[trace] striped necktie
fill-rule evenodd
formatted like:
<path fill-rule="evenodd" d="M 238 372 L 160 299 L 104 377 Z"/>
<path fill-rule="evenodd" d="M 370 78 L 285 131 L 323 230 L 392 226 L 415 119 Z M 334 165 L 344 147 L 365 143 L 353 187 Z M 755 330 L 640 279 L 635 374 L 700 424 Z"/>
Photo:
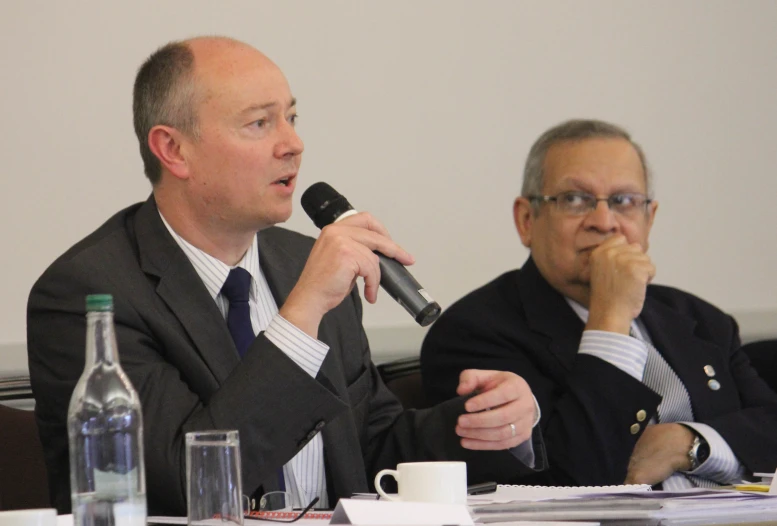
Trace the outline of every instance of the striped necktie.
<path fill-rule="evenodd" d="M 632 329 L 630 335 L 645 342 L 647 350 L 647 358 L 642 381 L 649 388 L 663 397 L 657 409 L 658 417 L 658 423 L 693 422 L 694 417 L 689 395 L 683 383 L 669 364 L 651 343 L 639 337 L 638 333 Z M 715 488 L 721 486 L 710 480 L 695 476 L 677 472 L 666 479 L 662 484 L 662 490 L 671 491 L 696 487 Z"/>

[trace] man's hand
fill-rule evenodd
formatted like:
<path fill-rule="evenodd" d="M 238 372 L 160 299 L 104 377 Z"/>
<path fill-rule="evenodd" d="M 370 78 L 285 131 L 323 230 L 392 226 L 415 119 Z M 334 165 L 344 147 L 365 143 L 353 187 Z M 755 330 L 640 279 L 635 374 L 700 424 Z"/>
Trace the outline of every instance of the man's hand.
<path fill-rule="evenodd" d="M 625 481 L 626 484 L 647 484 L 654 485 L 662 482 L 677 471 L 686 471 L 691 468 L 688 453 L 695 437 L 694 433 L 688 427 L 675 423 L 651 425 L 647 427 L 636 444 L 631 456 Z"/>
<path fill-rule="evenodd" d="M 359 213 L 324 227 L 311 252 L 299 279 L 280 311 L 281 316 L 316 339 L 322 316 L 341 303 L 350 292 L 359 276 L 364 279 L 364 297 L 370 303 L 376 302 L 380 279 L 379 259 L 373 251 L 377 251 L 407 266 L 415 262 L 412 256 L 392 241 L 385 227 L 368 213 Z"/>
<path fill-rule="evenodd" d="M 469 414 L 460 415 L 455 432 L 462 438 L 461 443 L 462 447 L 474 450 L 502 450 L 512 448 L 522 443 L 531 437 L 535 416 L 535 405 L 531 390 L 524 379 L 512 372 L 477 370 L 464 370 L 460 376 L 460 382 L 456 392 L 460 395 L 467 395 L 475 392 L 480 393 L 466 401 L 465 408 Z"/>
<path fill-rule="evenodd" d="M 585 329 L 592 330 L 602 330 L 624 334 L 629 334 L 629 328 L 632 321 L 639 316 L 644 304 L 647 286 L 655 275 L 656 270 L 651 260 L 638 243 L 628 244 L 625 237 L 621 235 L 615 235 L 605 241 L 592 251 L 589 262 L 590 268 L 590 282 L 589 319 Z"/>

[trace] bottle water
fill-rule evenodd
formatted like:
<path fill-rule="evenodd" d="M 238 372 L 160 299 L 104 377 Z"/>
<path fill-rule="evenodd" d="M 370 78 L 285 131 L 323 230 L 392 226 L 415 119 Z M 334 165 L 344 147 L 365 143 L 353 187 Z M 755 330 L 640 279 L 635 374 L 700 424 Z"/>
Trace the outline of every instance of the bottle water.
<path fill-rule="evenodd" d="M 74 526 L 146 526 L 146 505 L 141 408 L 138 395 L 120 366 L 113 320 L 113 297 L 106 294 L 95 294 L 86 297 L 87 316 L 86 359 L 84 371 L 77 384 L 69 404 L 68 415 L 71 491 Z"/>

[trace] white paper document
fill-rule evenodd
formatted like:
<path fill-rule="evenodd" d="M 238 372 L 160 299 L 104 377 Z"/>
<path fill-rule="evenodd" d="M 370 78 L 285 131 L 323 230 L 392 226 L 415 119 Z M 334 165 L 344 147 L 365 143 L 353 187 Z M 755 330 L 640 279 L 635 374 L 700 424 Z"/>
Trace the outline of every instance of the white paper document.
<path fill-rule="evenodd" d="M 684 524 L 703 524 L 726 517 L 732 517 L 731 522 L 741 522 L 745 519 L 777 519 L 777 497 L 766 494 L 745 493 L 734 491 L 708 490 L 691 490 L 677 493 L 659 491 L 643 492 L 599 494 L 586 494 L 559 499 L 514 501 L 507 503 L 495 503 L 471 507 L 476 521 L 487 524 L 510 521 L 545 520 L 609 521 L 644 520 L 661 521 L 661 524 L 670 524 L 674 521 L 680 521 Z"/>
<path fill-rule="evenodd" d="M 565 498 L 594 494 L 604 494 L 627 493 L 651 491 L 651 486 L 644 484 L 635 484 L 631 485 L 589 486 L 536 486 L 514 485 L 498 485 L 495 493 L 468 496 L 468 505 L 473 506 L 491 503 L 505 503 L 517 501 L 535 501 Z"/>
<path fill-rule="evenodd" d="M 399 526 L 422 525 L 448 525 L 473 526 L 473 521 L 465 505 L 432 504 L 428 503 L 410 502 L 375 501 L 352 499 L 340 499 L 334 511 L 330 524 L 349 524 L 366 526 L 375 525 L 394 525 Z"/>

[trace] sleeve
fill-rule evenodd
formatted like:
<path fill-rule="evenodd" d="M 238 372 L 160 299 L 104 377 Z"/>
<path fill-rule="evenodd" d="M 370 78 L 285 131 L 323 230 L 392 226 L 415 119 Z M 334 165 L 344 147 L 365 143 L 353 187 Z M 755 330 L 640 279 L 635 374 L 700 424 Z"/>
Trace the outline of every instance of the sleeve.
<path fill-rule="evenodd" d="M 723 342 L 710 349 L 718 355 L 719 365 L 715 366 L 716 376 L 721 388 L 714 391 L 708 388 L 705 376 L 702 385 L 697 385 L 696 396 L 691 395 L 696 422 L 708 426 L 718 434 L 749 473 L 758 472 L 772 472 L 777 464 L 777 449 L 772 447 L 777 431 L 777 395 L 765 382 L 752 367 L 746 355 L 741 349 L 738 328 L 734 319 L 715 310 L 715 315 L 704 316 L 707 321 L 699 330 L 708 331 L 715 336 L 713 340 Z"/>
<path fill-rule="evenodd" d="M 707 425 L 693 422 L 680 422 L 690 428 L 707 441 L 710 447 L 710 457 L 694 470 L 687 473 L 724 484 L 731 484 L 741 482 L 746 470 L 724 439 L 714 429 Z"/>
<path fill-rule="evenodd" d="M 428 409 L 403 411 L 397 399 L 384 384 L 371 360 L 368 341 L 361 324 L 361 302 L 355 289 L 350 298 L 355 310 L 355 318 L 361 338 L 360 346 L 364 367 L 370 373 L 366 376 L 370 381 L 369 393 L 366 397 L 366 419 L 360 430 L 369 485 L 371 489 L 374 476 L 380 469 L 393 468 L 400 462 L 443 460 L 467 461 L 468 482 L 473 483 L 505 479 L 510 474 L 527 474 L 545 469 L 547 464 L 542 436 L 538 425 L 532 436 L 532 446 L 535 452 L 535 466 L 531 468 L 509 451 L 474 451 L 463 448 L 455 431 L 457 418 L 465 412 L 464 407 L 465 397 L 454 397 Z M 343 355 L 356 356 L 356 349 L 348 349 Z M 358 406 L 353 409 L 358 414 L 363 411 Z"/>
<path fill-rule="evenodd" d="M 327 345 L 307 334 L 285 319 L 278 313 L 270 323 L 265 332 L 266 338 L 282 351 L 313 378 L 317 375 L 329 349 Z"/>
<path fill-rule="evenodd" d="M 84 366 L 85 327 L 83 297 L 92 292 L 112 292 L 115 300 L 114 319 L 121 365 L 138 392 L 143 408 L 145 459 L 148 508 L 156 514 L 182 515 L 186 510 L 185 434 L 190 431 L 218 428 L 239 430 L 244 492 L 250 493 L 267 481 L 274 480 L 277 468 L 288 462 L 309 440 L 309 434 L 349 412 L 348 402 L 318 382 L 261 333 L 252 344 L 238 368 L 230 365 L 232 358 L 226 355 L 218 380 L 215 371 L 204 366 L 186 332 L 149 287 L 139 286 L 138 275 L 129 281 L 124 274 L 107 272 L 105 261 L 80 259 L 57 264 L 40 279 L 31 292 L 28 307 L 28 349 L 31 379 L 37 402 L 36 415 L 41 431 L 55 504 L 61 513 L 70 509 L 66 419 L 68 402 Z M 219 330 L 217 309 L 203 287 L 202 313 L 198 323 L 213 323 L 213 331 Z M 183 301 L 199 298 L 193 291 Z M 207 309 L 215 309 L 211 318 Z"/>
<path fill-rule="evenodd" d="M 461 371 L 468 368 L 490 369 L 511 371 L 521 376 L 528 382 L 542 410 L 541 429 L 549 465 L 549 470 L 527 477 L 518 476 L 498 481 L 559 485 L 594 485 L 621 484 L 625 478 L 629 457 L 645 426 L 656 411 L 661 398 L 629 373 L 601 358 L 590 354 L 577 354 L 577 342 L 571 341 L 569 350 L 562 350 L 545 336 L 532 332 L 518 313 L 502 304 L 487 300 L 474 302 L 471 297 L 447 310 L 428 333 L 422 348 L 422 368 L 425 390 L 433 401 L 454 397 L 458 377 Z M 563 351 L 571 354 L 562 357 Z"/>
<path fill-rule="evenodd" d="M 641 382 L 643 377 L 647 358 L 647 348 L 644 342 L 629 336 L 610 332 L 595 330 L 585 330 L 583 334 L 578 353 L 581 355 L 585 354 L 597 357 L 616 367 Z"/>

